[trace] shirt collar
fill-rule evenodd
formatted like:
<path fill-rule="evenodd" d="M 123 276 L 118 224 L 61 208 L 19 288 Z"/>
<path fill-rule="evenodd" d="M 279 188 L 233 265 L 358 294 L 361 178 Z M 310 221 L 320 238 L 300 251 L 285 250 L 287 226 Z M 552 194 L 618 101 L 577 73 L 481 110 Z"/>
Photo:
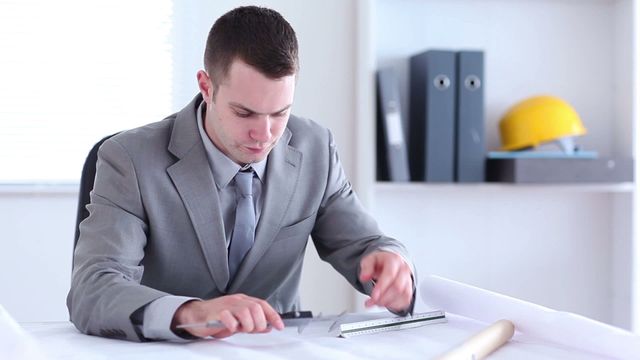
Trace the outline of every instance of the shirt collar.
<path fill-rule="evenodd" d="M 227 186 L 241 168 L 241 166 L 233 161 L 215 146 L 204 130 L 203 121 L 203 114 L 206 109 L 206 102 L 202 101 L 197 110 L 197 122 L 199 133 L 205 148 L 210 167 L 212 171 L 215 182 L 219 188 L 223 188 Z M 264 179 L 268 157 L 259 162 L 251 164 L 251 166 L 262 183 L 264 183 Z"/>

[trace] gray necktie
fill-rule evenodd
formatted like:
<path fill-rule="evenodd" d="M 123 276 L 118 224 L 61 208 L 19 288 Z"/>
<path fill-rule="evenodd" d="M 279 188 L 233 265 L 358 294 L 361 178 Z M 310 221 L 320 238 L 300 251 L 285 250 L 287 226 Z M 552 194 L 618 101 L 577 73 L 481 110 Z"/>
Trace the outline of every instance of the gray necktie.
<path fill-rule="evenodd" d="M 236 210 L 234 227 L 231 242 L 229 248 L 229 269 L 230 279 L 233 279 L 245 255 L 253 245 L 254 241 L 256 222 L 253 200 L 252 181 L 254 174 L 253 170 L 249 168 L 249 171 L 240 171 L 235 175 L 237 205 Z"/>

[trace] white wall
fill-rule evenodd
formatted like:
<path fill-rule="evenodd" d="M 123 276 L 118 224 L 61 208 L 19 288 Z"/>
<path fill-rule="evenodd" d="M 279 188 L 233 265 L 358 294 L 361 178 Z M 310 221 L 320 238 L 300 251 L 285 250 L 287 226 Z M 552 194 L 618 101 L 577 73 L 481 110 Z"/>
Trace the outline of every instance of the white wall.
<path fill-rule="evenodd" d="M 373 211 L 383 230 L 404 240 L 415 261 L 419 276 L 434 274 L 516 297 L 556 309 L 578 313 L 602 321 L 629 326 L 628 319 L 614 319 L 612 304 L 613 255 L 611 246 L 613 229 L 608 214 L 612 213 L 610 197 L 616 194 L 595 191 L 590 192 L 560 187 L 529 186 L 528 191 L 506 185 L 492 187 L 472 185 L 410 186 L 403 189 L 380 185 Z M 402 220 L 398 220 L 397 214 L 402 214 Z"/>
<path fill-rule="evenodd" d="M 76 186 L 60 186 L 44 188 L 38 187 L 29 187 L 1 186 L 0 194 L 0 304 L 19 321 L 45 321 L 64 320 L 68 318 L 65 302 L 70 283 L 72 251 L 77 201 Z"/>

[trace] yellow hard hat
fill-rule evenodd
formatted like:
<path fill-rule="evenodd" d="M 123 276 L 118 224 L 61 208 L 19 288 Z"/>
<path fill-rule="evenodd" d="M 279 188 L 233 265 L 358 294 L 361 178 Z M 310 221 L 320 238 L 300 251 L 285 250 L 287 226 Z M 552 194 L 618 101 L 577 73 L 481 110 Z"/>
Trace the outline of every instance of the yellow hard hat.
<path fill-rule="evenodd" d="M 576 111 L 566 102 L 559 98 L 551 96 L 536 96 L 522 101 L 510 108 L 502 118 L 499 124 L 503 150 L 509 151 L 538 146 L 539 144 L 572 136 L 585 135 L 586 131 Z"/>

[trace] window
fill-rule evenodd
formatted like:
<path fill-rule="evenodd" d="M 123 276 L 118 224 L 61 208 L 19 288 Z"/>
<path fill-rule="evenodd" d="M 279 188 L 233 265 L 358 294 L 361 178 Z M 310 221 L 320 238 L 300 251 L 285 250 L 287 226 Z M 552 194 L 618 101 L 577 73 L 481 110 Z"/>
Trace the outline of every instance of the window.
<path fill-rule="evenodd" d="M 93 144 L 106 135 L 162 119 L 172 112 L 172 48 L 171 44 L 172 4 L 170 0 L 103 1 L 53 0 L 0 0 L 0 160 L 0 183 L 61 183 L 78 182 L 85 157 Z"/>

